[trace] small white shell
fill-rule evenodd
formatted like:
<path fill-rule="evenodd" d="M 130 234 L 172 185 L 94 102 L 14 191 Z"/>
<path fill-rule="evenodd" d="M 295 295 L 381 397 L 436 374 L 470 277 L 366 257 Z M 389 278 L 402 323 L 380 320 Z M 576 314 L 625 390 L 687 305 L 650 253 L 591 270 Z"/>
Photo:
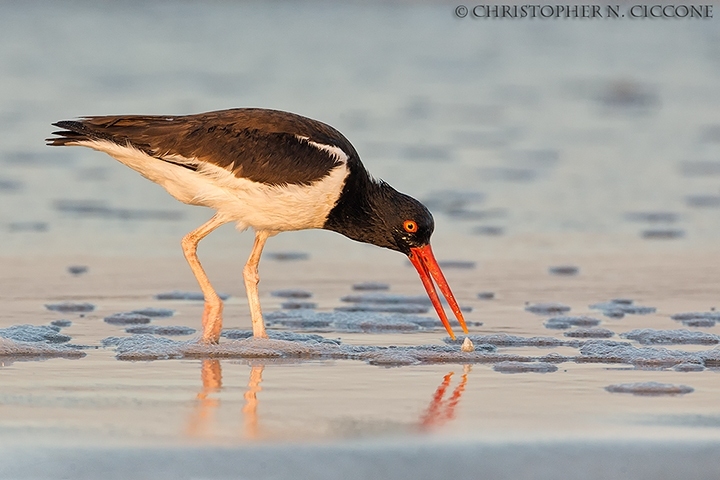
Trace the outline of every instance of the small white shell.
<path fill-rule="evenodd" d="M 466 352 L 473 352 L 475 349 L 473 342 L 468 338 L 470 337 L 465 337 L 461 347 L 461 351 Z"/>

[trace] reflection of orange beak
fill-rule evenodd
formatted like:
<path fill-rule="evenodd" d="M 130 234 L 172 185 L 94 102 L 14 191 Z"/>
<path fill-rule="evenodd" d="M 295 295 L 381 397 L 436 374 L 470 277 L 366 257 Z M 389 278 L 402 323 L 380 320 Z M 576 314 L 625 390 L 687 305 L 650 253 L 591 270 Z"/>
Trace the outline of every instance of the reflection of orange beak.
<path fill-rule="evenodd" d="M 448 302 L 465 334 L 469 333 L 463 315 L 433 254 L 429 244 L 422 247 L 416 247 L 410 249 L 409 259 L 416 269 L 419 275 L 431 301 L 448 333 L 451 338 L 456 339 L 436 290 L 433 283 L 433 279 Z"/>

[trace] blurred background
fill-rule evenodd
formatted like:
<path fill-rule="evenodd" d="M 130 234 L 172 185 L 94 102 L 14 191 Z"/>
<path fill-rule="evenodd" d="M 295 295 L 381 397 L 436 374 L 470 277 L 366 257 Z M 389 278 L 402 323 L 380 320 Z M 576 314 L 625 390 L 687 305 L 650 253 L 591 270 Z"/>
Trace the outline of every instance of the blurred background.
<path fill-rule="evenodd" d="M 43 141 L 55 129 L 50 123 L 85 115 L 128 114 L 182 114 L 249 106 L 287 110 L 327 122 L 345 134 L 355 145 L 369 171 L 401 190 L 426 202 L 436 216 L 435 246 L 439 256 L 474 260 L 486 256 L 714 249 L 720 238 L 720 38 L 717 19 L 482 20 L 456 17 L 454 3 L 414 3 L 106 1 L 70 2 L 2 2 L 0 10 L 0 255 L 66 254 L 180 256 L 179 238 L 213 215 L 209 210 L 179 204 L 160 188 L 103 154 L 79 148 L 48 148 Z M 393 255 L 370 246 L 351 244 L 334 233 L 314 231 L 279 234 L 267 248 L 360 258 Z M 201 244 L 202 255 L 246 255 L 253 235 L 238 235 L 227 225 Z"/>

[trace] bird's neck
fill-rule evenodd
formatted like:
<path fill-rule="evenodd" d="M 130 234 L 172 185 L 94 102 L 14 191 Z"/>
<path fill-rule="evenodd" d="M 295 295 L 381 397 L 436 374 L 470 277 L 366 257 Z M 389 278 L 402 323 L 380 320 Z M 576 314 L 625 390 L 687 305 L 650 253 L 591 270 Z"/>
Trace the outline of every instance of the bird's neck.
<path fill-rule="evenodd" d="M 352 164 L 342 192 L 335 205 L 328 215 L 323 228 L 329 230 L 334 231 L 354 240 L 366 243 L 372 243 L 380 246 L 376 237 L 376 233 L 379 225 L 383 220 L 378 211 L 378 198 L 382 197 L 385 190 L 393 190 L 390 186 L 371 177 L 362 164 Z"/>

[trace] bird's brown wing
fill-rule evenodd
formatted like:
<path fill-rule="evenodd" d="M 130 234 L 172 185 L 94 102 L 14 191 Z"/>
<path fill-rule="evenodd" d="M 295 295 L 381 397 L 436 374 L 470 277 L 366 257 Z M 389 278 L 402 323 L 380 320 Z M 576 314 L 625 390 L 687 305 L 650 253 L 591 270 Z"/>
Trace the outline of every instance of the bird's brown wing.
<path fill-rule="evenodd" d="M 289 184 L 310 184 L 325 177 L 332 169 L 341 163 L 341 159 L 329 151 L 309 142 L 339 148 L 350 158 L 356 158 L 357 154 L 351 144 L 338 131 L 323 123 L 297 115 L 266 109 L 233 109 L 186 116 L 102 116 L 88 117 L 75 121 L 61 121 L 53 124 L 65 130 L 54 132 L 55 137 L 48 139 L 48 144 L 56 146 L 73 145 L 91 141 L 109 141 L 122 146 L 131 146 L 153 157 L 193 169 L 205 162 L 230 170 L 237 177 L 274 185 Z"/>

